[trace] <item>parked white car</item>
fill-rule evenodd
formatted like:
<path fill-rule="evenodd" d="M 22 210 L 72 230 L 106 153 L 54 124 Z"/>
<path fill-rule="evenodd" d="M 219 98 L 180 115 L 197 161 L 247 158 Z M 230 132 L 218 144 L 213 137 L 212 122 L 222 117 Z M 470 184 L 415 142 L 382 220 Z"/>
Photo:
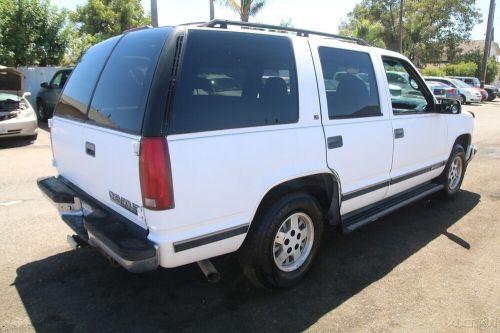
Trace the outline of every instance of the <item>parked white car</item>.
<path fill-rule="evenodd" d="M 12 68 L 0 66 L 0 138 L 11 137 L 26 137 L 31 140 L 36 140 L 38 131 L 38 127 L 36 114 L 27 99 L 32 94 L 22 91 L 22 82 L 23 74 Z"/>
<path fill-rule="evenodd" d="M 266 287 L 282 288 L 297 284 L 311 267 L 322 240 L 325 223 L 340 226 L 344 232 L 350 232 L 424 196 L 439 192 L 451 198 L 458 194 L 467 166 L 477 150 L 472 142 L 474 120 L 472 113 L 462 112 L 459 101 L 444 99 L 438 102 L 410 61 L 400 54 L 368 46 L 362 40 L 323 33 L 257 24 L 216 20 L 205 24 L 137 30 L 109 39 L 90 48 L 80 60 L 64 88 L 51 123 L 52 146 L 58 177 L 41 178 L 37 184 L 59 210 L 62 220 L 76 232 L 78 241 L 96 247 L 130 271 L 139 272 L 197 262 L 210 280 L 217 274 L 208 259 L 235 251 L 239 252 L 244 271 L 251 280 Z M 391 94 L 386 71 L 404 72 L 408 79 L 405 94 Z M 231 78 L 231 84 L 212 89 L 206 79 L 214 76 Z M 327 38 L 308 38 L 312 33 Z"/>
<path fill-rule="evenodd" d="M 472 87 L 460 80 L 451 78 L 437 77 L 424 77 L 425 80 L 429 82 L 440 82 L 455 88 L 458 90 L 461 96 L 461 100 L 462 104 L 479 103 L 481 102 L 482 96 L 480 92 L 475 88 Z"/>

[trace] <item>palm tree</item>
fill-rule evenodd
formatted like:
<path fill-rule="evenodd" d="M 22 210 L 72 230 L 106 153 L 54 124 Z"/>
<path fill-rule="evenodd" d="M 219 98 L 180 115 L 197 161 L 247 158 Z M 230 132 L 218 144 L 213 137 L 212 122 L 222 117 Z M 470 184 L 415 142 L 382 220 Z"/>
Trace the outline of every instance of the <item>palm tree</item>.
<path fill-rule="evenodd" d="M 255 16 L 264 6 L 267 0 L 224 0 L 223 3 L 234 11 L 240 15 L 240 19 L 244 22 L 248 22 L 250 16 Z"/>
<path fill-rule="evenodd" d="M 210 20 L 214 20 L 214 0 L 209 0 L 210 10 Z"/>

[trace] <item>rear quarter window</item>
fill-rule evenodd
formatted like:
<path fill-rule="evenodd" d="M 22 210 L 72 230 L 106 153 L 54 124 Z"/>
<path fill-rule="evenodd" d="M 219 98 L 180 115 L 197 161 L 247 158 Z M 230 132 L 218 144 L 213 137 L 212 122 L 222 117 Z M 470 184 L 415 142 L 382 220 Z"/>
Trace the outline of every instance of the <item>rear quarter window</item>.
<path fill-rule="evenodd" d="M 87 50 L 78 63 L 64 89 L 55 111 L 55 115 L 76 119 L 85 120 L 88 106 L 98 78 L 107 59 L 113 48 L 116 44 L 120 37 L 118 36 L 109 39 L 98 44 Z"/>
<path fill-rule="evenodd" d="M 175 134 L 250 127 L 293 123 L 298 121 L 298 99 L 295 63 L 291 41 L 287 36 L 275 36 L 223 31 L 211 31 L 191 30 L 188 35 L 186 48 L 173 105 L 169 118 L 169 133 Z"/>
<path fill-rule="evenodd" d="M 88 114 L 89 120 L 95 124 L 133 133 L 140 133 L 148 96 L 152 79 L 168 30 L 163 29 L 137 31 L 127 34 L 123 37 L 115 48 L 106 65 L 99 80 Z"/>

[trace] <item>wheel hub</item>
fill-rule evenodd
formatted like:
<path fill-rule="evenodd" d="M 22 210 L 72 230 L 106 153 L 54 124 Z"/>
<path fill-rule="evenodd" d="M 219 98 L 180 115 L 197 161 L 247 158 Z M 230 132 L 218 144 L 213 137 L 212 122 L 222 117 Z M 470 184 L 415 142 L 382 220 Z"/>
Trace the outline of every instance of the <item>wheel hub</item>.
<path fill-rule="evenodd" d="M 314 227 L 311 218 L 307 215 L 303 213 L 294 213 L 282 222 L 275 236 L 273 247 L 273 254 L 275 263 L 280 270 L 288 272 L 298 269 L 305 261 L 308 257 L 311 251 L 314 238 Z"/>

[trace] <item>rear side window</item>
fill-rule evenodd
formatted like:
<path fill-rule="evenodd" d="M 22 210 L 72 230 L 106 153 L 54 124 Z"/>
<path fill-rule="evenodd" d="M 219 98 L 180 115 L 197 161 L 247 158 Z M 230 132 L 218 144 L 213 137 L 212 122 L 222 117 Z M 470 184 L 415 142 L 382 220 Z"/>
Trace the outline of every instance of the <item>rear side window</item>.
<path fill-rule="evenodd" d="M 99 80 L 88 114 L 89 120 L 97 124 L 133 133 L 140 133 L 151 82 L 162 47 L 166 37 L 166 29 L 157 29 L 139 31 L 125 35 L 115 48 L 106 65 Z"/>
<path fill-rule="evenodd" d="M 169 132 L 173 134 L 292 123 L 298 122 L 298 99 L 296 73 L 292 46 L 289 38 L 284 36 L 274 36 L 222 31 L 203 31 L 193 30 L 189 32 L 185 54 L 180 77 L 177 87 L 172 111 L 169 120 Z"/>
<path fill-rule="evenodd" d="M 372 63 L 369 54 L 364 52 L 346 50 L 326 47 L 320 47 L 319 52 L 327 98 L 329 119 L 366 117 L 375 116 L 381 116 L 380 106 L 376 81 Z"/>
<path fill-rule="evenodd" d="M 70 79 L 67 83 L 65 87 L 59 102 L 55 111 L 56 115 L 85 120 L 88 107 L 96 82 L 103 67 L 109 55 L 119 38 L 120 37 L 113 37 L 94 46 L 88 50 L 82 57 L 76 67 L 73 71 Z"/>

